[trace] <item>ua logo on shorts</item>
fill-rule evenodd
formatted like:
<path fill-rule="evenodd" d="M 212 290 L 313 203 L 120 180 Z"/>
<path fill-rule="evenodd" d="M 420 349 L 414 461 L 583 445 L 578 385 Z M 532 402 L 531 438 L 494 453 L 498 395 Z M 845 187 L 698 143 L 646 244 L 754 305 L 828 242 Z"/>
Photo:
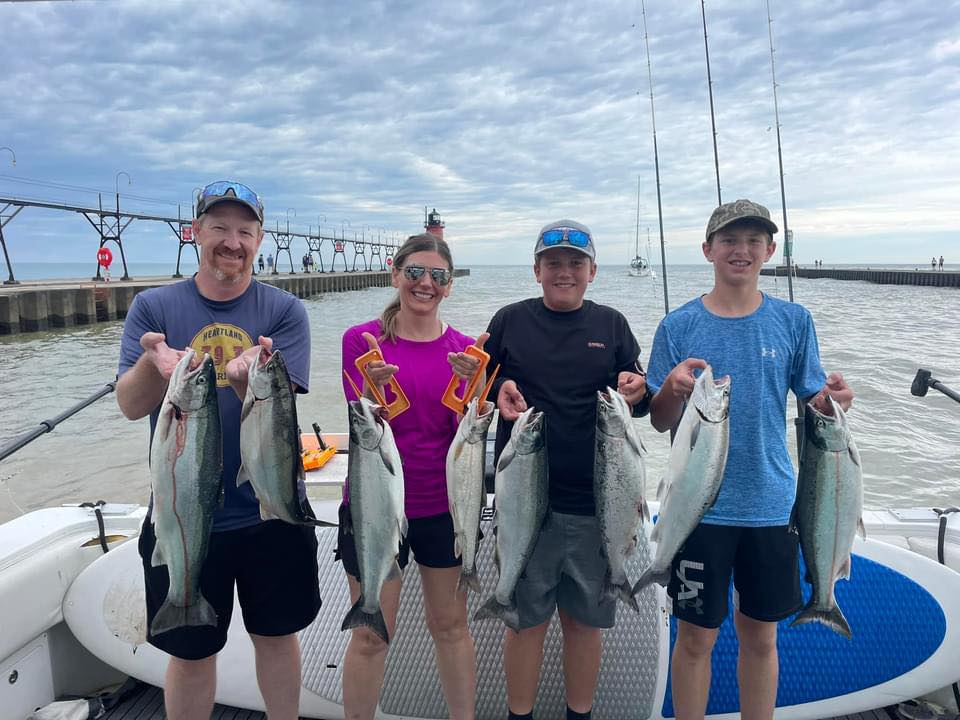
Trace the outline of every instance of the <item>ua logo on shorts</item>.
<path fill-rule="evenodd" d="M 703 582 L 690 579 L 686 577 L 687 570 L 703 571 L 704 567 L 703 563 L 690 561 L 686 560 L 682 560 L 677 571 L 677 576 L 681 583 L 681 587 L 678 592 L 676 601 L 680 607 L 685 609 L 689 608 L 695 610 L 699 616 L 703 614 L 703 599 L 698 596 L 700 591 L 704 586 Z"/>

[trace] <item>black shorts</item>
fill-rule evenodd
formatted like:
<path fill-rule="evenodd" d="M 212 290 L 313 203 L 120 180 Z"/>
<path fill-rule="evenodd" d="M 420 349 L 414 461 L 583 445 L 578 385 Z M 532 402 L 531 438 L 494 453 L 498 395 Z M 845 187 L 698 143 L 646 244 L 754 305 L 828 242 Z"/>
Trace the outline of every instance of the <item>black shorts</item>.
<path fill-rule="evenodd" d="M 409 554 L 411 549 L 418 564 L 424 566 L 434 568 L 444 568 L 460 566 L 463 561 L 454 555 L 454 531 L 451 514 L 447 513 L 422 518 L 408 519 L 408 534 L 401 542 L 398 553 L 398 563 L 401 569 L 405 568 L 409 561 Z M 342 503 L 339 510 L 338 544 L 334 560 L 341 560 L 347 573 L 360 580 L 360 575 L 355 542 L 348 505 Z"/>
<path fill-rule="evenodd" d="M 312 622 L 321 606 L 317 559 L 317 540 L 314 528 L 274 520 L 239 529 L 212 533 L 207 556 L 201 571 L 200 591 L 217 613 L 218 625 L 181 627 L 153 636 L 149 631 L 150 625 L 167 596 L 169 578 L 166 566 L 151 567 L 150 560 L 155 542 L 153 525 L 148 516 L 144 523 L 139 542 L 139 550 L 143 564 L 146 594 L 148 642 L 158 648 L 180 659 L 197 660 L 215 655 L 225 645 L 234 603 L 234 585 L 236 587 L 245 627 L 249 633 L 266 636 L 281 636 L 297 632 Z"/>
<path fill-rule="evenodd" d="M 732 571 L 736 593 L 735 605 L 742 614 L 758 621 L 777 622 L 795 613 L 802 605 L 798 561 L 798 536 L 785 526 L 751 527 L 730 526 L 701 523 L 686 541 L 673 561 L 668 592 L 673 601 L 673 616 L 703 628 L 718 628 L 727 617 L 730 579 Z"/>

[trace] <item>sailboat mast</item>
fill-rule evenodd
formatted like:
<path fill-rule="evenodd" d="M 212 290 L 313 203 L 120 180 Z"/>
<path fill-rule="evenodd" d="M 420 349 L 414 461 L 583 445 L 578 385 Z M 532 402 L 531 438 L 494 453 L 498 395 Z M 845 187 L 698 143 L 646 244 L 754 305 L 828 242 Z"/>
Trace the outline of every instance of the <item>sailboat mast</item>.
<path fill-rule="evenodd" d="M 640 177 L 638 174 L 637 206 L 636 213 L 636 224 L 635 247 L 635 259 L 639 254 L 639 230 L 640 208 Z"/>
<path fill-rule="evenodd" d="M 704 0 L 701 0 L 701 6 L 703 26 L 706 63 L 712 132 L 717 191 L 717 200 L 718 206 L 722 204 L 720 176 L 718 155 L 717 134 L 715 119 L 714 101 L 712 89 L 712 80 L 709 56 L 708 40 L 705 13 L 705 5 Z"/>
<path fill-rule="evenodd" d="M 660 239 L 662 277 L 665 314 L 669 312 L 669 306 L 667 284 L 667 275 L 665 257 L 665 245 L 663 223 L 658 153 L 656 133 L 652 72 L 645 9 L 645 3 L 641 0 L 642 16 L 643 22 L 649 85 L 650 91 L 651 118 L 653 137 L 657 199 Z"/>
<path fill-rule="evenodd" d="M 775 69 L 774 52 L 775 54 L 772 31 L 772 19 L 770 11 L 770 1 L 766 0 L 771 67 L 772 82 L 779 169 L 779 174 L 783 219 L 784 241 L 784 257 L 787 273 L 789 300 L 794 302 L 794 295 L 792 281 L 792 244 L 789 234 L 787 218 L 787 210 L 785 198 L 785 192 L 782 150 Z"/>

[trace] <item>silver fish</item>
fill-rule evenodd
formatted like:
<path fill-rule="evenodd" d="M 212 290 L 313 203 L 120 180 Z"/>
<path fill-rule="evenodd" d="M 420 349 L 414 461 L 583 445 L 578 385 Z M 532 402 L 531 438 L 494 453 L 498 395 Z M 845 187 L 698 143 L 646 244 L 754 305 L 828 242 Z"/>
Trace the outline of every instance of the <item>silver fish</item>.
<path fill-rule="evenodd" d="M 169 580 L 168 595 L 151 623 L 150 633 L 154 635 L 185 625 L 218 625 L 217 615 L 200 590 L 201 569 L 207 554 L 214 513 L 221 495 L 222 439 L 214 362 L 207 354 L 196 369 L 189 370 L 196 353 L 188 349 L 172 373 L 156 424 L 150 451 L 150 468 L 153 502 L 150 518 L 156 539 L 151 561 L 152 566 L 167 565 Z"/>
<path fill-rule="evenodd" d="M 718 381 L 714 381 L 711 367 L 707 366 L 697 379 L 674 438 L 665 475 L 658 489 L 658 498 L 661 502 L 659 516 L 650 537 L 658 544 L 652 564 L 641 574 L 633 589 L 634 594 L 654 581 L 665 586 L 669 581 L 671 565 L 674 557 L 716 499 L 724 473 L 729 441 L 729 419 L 730 377 L 726 376 Z"/>
<path fill-rule="evenodd" d="M 637 550 L 639 526 L 644 517 L 651 517 L 644 498 L 645 484 L 645 450 L 638 432 L 633 423 L 631 408 L 621 394 L 608 387 L 605 392 L 597 392 L 598 406 L 597 412 L 593 483 L 597 517 L 600 524 L 603 552 L 608 562 L 607 572 L 600 600 L 618 597 L 639 613 L 639 608 L 625 570 L 625 563 Z"/>
<path fill-rule="evenodd" d="M 863 489 L 861 460 L 844 413 L 838 404 L 830 397 L 833 416 L 824 415 L 808 404 L 805 413 L 805 431 L 792 524 L 798 532 L 809 579 L 813 586 L 812 596 L 804 609 L 790 625 L 819 621 L 849 639 L 852 635 L 849 625 L 835 600 L 834 587 L 837 578 L 849 579 L 852 547 L 855 534 L 865 535 L 862 520 Z"/>
<path fill-rule="evenodd" d="M 481 413 L 477 405 L 477 398 L 472 398 L 446 456 L 446 475 L 448 502 L 455 532 L 454 553 L 462 562 L 458 591 L 465 593 L 468 587 L 478 594 L 481 589 L 476 566 L 481 510 L 485 503 L 485 491 L 484 482 L 487 433 L 494 414 L 493 402 L 485 402 Z"/>
<path fill-rule="evenodd" d="M 401 576 L 397 558 L 400 544 L 408 529 L 404 509 L 404 479 L 400 456 L 390 426 L 383 417 L 381 407 L 362 397 L 348 403 L 350 443 L 348 461 L 348 486 L 351 529 L 354 534 L 360 574 L 361 595 L 345 617 L 341 629 L 367 626 L 387 643 L 389 638 L 380 603 L 381 588 L 386 581 Z"/>
<path fill-rule="evenodd" d="M 519 631 L 519 617 L 515 599 L 515 588 L 535 547 L 548 508 L 548 467 L 546 451 L 543 413 L 530 408 L 515 421 L 510 438 L 498 461 L 495 478 L 496 506 L 496 560 L 499 574 L 494 594 L 475 612 L 475 619 L 490 617 L 500 618 L 508 627 Z"/>
<path fill-rule="evenodd" d="M 247 388 L 241 412 L 240 437 L 240 451 L 242 464 L 237 477 L 237 486 L 251 482 L 260 505 L 261 519 L 280 519 L 293 524 L 329 524 L 318 522 L 306 496 L 295 396 L 281 352 L 262 349 L 255 361 L 249 365 Z"/>

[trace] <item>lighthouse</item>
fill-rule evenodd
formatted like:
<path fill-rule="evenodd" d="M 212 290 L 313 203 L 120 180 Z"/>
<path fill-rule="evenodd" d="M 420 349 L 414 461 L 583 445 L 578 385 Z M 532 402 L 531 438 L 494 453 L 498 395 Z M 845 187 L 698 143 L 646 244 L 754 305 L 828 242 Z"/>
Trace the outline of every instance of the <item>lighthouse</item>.
<path fill-rule="evenodd" d="M 445 225 L 436 209 L 434 209 L 428 213 L 425 206 L 425 220 L 424 225 L 426 232 L 435 236 L 442 240 Z"/>

